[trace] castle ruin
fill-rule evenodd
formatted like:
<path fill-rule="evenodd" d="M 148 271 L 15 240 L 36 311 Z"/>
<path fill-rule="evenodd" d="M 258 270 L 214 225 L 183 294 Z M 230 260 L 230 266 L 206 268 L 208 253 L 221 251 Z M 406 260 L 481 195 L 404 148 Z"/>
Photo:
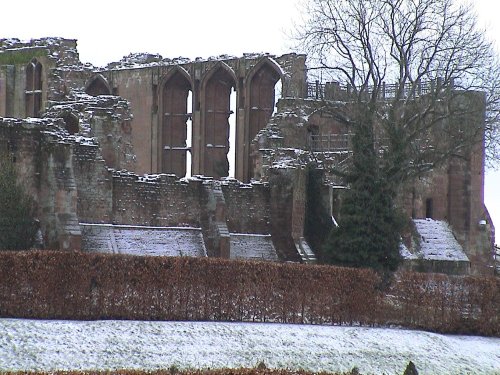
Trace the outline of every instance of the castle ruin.
<path fill-rule="evenodd" d="M 67 250 L 139 253 L 157 255 L 204 256 L 282 261 L 315 262 L 322 238 L 312 238 L 306 227 L 315 211 L 310 199 L 312 174 L 317 176 L 319 196 L 315 204 L 335 219 L 344 186 L 329 172 L 329 166 L 349 165 L 349 140 L 336 117 L 318 110 L 320 99 L 339 101 L 339 115 L 344 112 L 345 91 L 334 84 L 307 83 L 306 57 L 300 54 L 227 56 L 205 59 L 165 59 L 158 55 L 132 54 L 102 69 L 79 62 L 75 39 L 47 38 L 24 42 L 14 39 L 0 39 L 0 150 L 10 153 L 21 179 L 37 203 L 37 215 L 41 223 L 45 248 Z M 492 274 L 493 224 L 484 205 L 484 144 L 478 143 L 465 159 L 452 158 L 442 167 L 409 184 L 399 196 L 399 203 L 414 221 L 419 237 L 417 246 L 411 241 L 402 246 L 406 267 L 454 273 Z M 484 118 L 479 117 L 466 126 L 484 127 Z"/>

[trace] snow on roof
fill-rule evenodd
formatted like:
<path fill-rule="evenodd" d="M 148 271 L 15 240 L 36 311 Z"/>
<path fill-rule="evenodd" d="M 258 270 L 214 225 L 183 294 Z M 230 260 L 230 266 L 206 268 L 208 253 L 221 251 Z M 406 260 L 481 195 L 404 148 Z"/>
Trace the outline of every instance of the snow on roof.
<path fill-rule="evenodd" d="M 417 260 L 418 258 L 418 256 L 410 252 L 407 246 L 402 242 L 400 244 L 399 250 L 401 257 L 407 260 Z"/>
<path fill-rule="evenodd" d="M 420 250 L 416 255 L 420 258 L 431 260 L 462 261 L 468 262 L 469 260 L 467 256 L 464 252 L 461 246 L 457 241 L 453 234 L 452 230 L 446 222 L 427 218 L 428 219 L 415 219 L 414 222 L 417 230 L 420 236 Z"/>
<path fill-rule="evenodd" d="M 278 257 L 272 242 L 271 235 L 248 234 L 234 233 L 230 233 L 230 259 L 262 260 L 273 261 L 278 261 Z"/>
<path fill-rule="evenodd" d="M 206 256 L 202 233 L 200 228 L 182 227 L 156 227 L 101 224 L 94 224 L 80 223 L 82 231 L 82 250 L 90 252 L 115 253 L 150 256 L 181 256 L 202 257 Z"/>

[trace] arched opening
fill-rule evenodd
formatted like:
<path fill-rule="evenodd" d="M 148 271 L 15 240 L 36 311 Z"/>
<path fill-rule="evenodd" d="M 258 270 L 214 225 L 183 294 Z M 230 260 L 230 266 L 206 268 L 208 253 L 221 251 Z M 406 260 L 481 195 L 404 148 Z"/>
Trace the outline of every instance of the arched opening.
<path fill-rule="evenodd" d="M 25 102 L 25 109 L 26 117 L 37 117 L 40 115 L 42 100 L 42 64 L 36 59 L 32 59 L 26 67 L 26 79 Z"/>
<path fill-rule="evenodd" d="M 102 76 L 99 75 L 94 77 L 88 85 L 85 91 L 88 95 L 94 96 L 105 95 L 110 95 L 111 93 L 109 86 L 105 80 Z"/>
<path fill-rule="evenodd" d="M 208 176 L 218 179 L 229 175 L 229 162 L 228 157 L 230 133 L 230 116 L 234 113 L 231 109 L 231 94 L 235 86 L 235 81 L 230 72 L 222 67 L 219 67 L 210 77 L 207 82 L 205 88 L 205 111 L 204 146 L 203 144 L 204 154 L 203 173 Z M 236 101 L 233 100 L 233 107 Z"/>
<path fill-rule="evenodd" d="M 41 91 L 42 89 L 42 67 L 41 63 L 37 61 L 35 65 L 34 74 L 34 89 L 37 90 Z"/>
<path fill-rule="evenodd" d="M 79 120 L 75 115 L 71 114 L 67 114 L 63 116 L 63 119 L 65 123 L 65 128 L 68 132 L 71 135 L 75 135 L 73 134 L 79 133 Z"/>
<path fill-rule="evenodd" d="M 161 128 L 161 171 L 164 173 L 173 173 L 179 177 L 183 177 L 190 174 L 191 162 L 187 163 L 187 154 L 191 146 L 191 140 L 188 136 L 188 126 L 191 134 L 191 115 L 188 110 L 188 106 L 190 107 L 189 99 L 192 97 L 191 92 L 191 83 L 178 69 L 164 84 L 162 92 L 162 109 L 161 113 L 162 117 Z"/>
<path fill-rule="evenodd" d="M 186 124 L 187 134 L 186 143 L 187 147 L 186 160 L 186 172 L 185 177 L 191 177 L 192 173 L 192 149 L 193 129 L 192 112 L 193 114 L 192 108 L 193 98 L 192 91 L 189 91 L 187 99 L 187 114 L 191 114 L 188 118 Z"/>
<path fill-rule="evenodd" d="M 231 110 L 228 120 L 229 124 L 229 149 L 228 153 L 229 171 L 229 177 L 235 177 L 236 159 L 236 114 Z M 237 96 L 236 91 L 232 90 L 230 96 L 230 109 L 236 108 L 236 104 Z"/>
<path fill-rule="evenodd" d="M 281 91 L 279 87 L 277 88 L 281 78 L 281 74 L 278 67 L 273 64 L 266 59 L 261 62 L 249 76 L 249 120 L 247 144 L 246 150 L 250 150 L 250 144 L 261 129 L 262 130 L 267 124 L 271 116 L 275 110 L 276 93 Z M 254 176 L 252 155 L 247 154 L 247 166 L 246 180 L 248 181 Z"/>
<path fill-rule="evenodd" d="M 33 83 L 34 71 L 35 65 L 37 60 L 35 59 L 33 59 L 26 67 L 26 89 L 33 89 Z"/>

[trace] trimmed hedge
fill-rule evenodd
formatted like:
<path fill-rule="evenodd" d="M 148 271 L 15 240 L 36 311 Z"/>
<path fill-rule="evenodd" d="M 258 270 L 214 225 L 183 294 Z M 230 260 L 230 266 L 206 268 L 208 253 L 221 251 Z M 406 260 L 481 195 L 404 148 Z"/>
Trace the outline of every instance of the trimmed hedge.
<path fill-rule="evenodd" d="M 139 257 L 135 256 L 39 251 L 27 252 L 6 252 L 0 254 L 0 317 L 91 320 L 98 319 L 237 321 L 326 324 L 395 325 L 441 332 L 500 336 L 500 278 L 454 277 L 433 274 L 399 273 L 385 291 L 380 290 L 381 280 L 372 270 L 282 263 L 251 262 L 201 258 Z"/>

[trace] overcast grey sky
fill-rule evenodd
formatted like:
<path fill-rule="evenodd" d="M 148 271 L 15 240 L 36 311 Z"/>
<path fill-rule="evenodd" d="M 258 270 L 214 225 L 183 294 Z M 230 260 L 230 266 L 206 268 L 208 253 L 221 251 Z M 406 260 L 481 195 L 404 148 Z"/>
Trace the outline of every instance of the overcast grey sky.
<path fill-rule="evenodd" d="M 301 0 L 225 0 L 155 1 L 151 0 L 125 1 L 87 0 L 83 2 L 73 2 L 62 0 L 22 0 L 2 2 L 2 19 L 0 23 L 0 38 L 13 37 L 27 39 L 50 36 L 58 36 L 77 39 L 81 60 L 99 66 L 118 60 L 132 52 L 149 52 L 172 58 L 182 56 L 190 58 L 215 56 L 223 54 L 240 55 L 246 52 L 268 52 L 276 55 L 293 51 L 289 35 L 293 22 L 302 16 L 298 4 Z M 495 40 L 500 51 L 500 25 L 497 18 L 500 13 L 500 0 L 474 0 L 480 21 L 490 37 Z M 486 204 L 500 233 L 500 172 L 487 171 L 485 191 Z"/>

